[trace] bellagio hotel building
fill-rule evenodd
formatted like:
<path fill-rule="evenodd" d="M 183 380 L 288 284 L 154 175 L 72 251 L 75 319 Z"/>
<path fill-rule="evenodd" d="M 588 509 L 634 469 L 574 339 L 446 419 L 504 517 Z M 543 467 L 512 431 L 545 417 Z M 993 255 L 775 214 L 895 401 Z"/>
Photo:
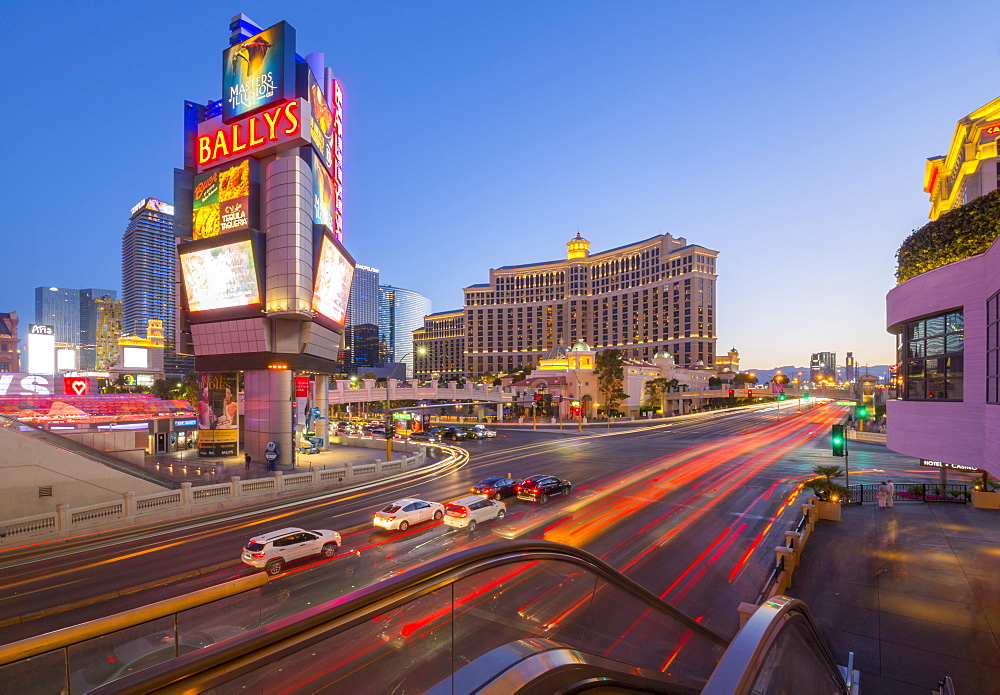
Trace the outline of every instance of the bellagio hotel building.
<path fill-rule="evenodd" d="M 413 333 L 415 344 L 426 348 L 426 359 L 418 360 L 416 375 L 426 377 L 433 372 L 456 372 L 457 365 L 437 353 L 448 344 L 462 340 L 465 376 L 494 374 L 537 363 L 552 347 L 584 342 L 597 351 L 612 348 L 622 350 L 628 358 L 642 360 L 664 350 L 673 355 L 677 365 L 713 365 L 716 347 L 716 259 L 718 252 L 666 234 L 591 255 L 589 242 L 578 234 L 567 243 L 567 259 L 491 269 L 490 282 L 464 288 L 465 310 L 427 317 L 424 328 Z M 437 317 L 448 321 L 449 339 L 435 326 Z"/>

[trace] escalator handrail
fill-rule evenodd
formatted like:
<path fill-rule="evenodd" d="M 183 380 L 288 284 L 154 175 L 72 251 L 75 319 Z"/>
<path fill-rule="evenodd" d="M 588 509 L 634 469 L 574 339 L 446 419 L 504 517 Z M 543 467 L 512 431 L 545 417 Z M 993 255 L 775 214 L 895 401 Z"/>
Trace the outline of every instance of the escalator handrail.
<path fill-rule="evenodd" d="M 740 695 L 751 692 L 750 688 L 785 623 L 793 617 L 799 616 L 803 618 L 819 649 L 818 657 L 825 663 L 842 687 L 844 695 L 848 695 L 850 690 L 842 675 L 834 657 L 807 606 L 802 600 L 786 596 L 776 596 L 761 604 L 732 641 L 704 688 L 702 695 Z"/>
<path fill-rule="evenodd" d="M 180 489 L 181 485 L 178 481 L 171 479 L 156 472 L 147 470 L 128 461 L 119 458 L 107 452 L 96 449 L 81 442 L 7 415 L 0 415 L 0 425 L 8 428 L 12 432 L 24 437 L 28 437 L 52 447 L 57 448 L 121 472 L 171 490 Z"/>
<path fill-rule="evenodd" d="M 669 615 L 687 628 L 723 648 L 729 646 L 729 640 L 688 616 L 598 558 L 578 548 L 543 540 L 512 540 L 461 551 L 256 629 L 210 649 L 196 651 L 115 681 L 92 691 L 95 695 L 103 693 L 140 694 L 159 692 L 196 692 L 210 688 L 290 655 L 381 614 L 460 580 L 489 569 L 518 562 L 547 561 L 567 562 L 587 569 L 639 599 L 652 609 Z"/>

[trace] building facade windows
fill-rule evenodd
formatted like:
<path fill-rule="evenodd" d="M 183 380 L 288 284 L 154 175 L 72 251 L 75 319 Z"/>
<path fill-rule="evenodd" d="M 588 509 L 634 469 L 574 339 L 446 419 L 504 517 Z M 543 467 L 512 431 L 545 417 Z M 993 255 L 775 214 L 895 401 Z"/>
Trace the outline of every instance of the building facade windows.
<path fill-rule="evenodd" d="M 904 382 L 903 395 L 904 400 L 938 400 L 963 401 L 964 361 L 964 315 L 961 310 L 946 313 L 905 323 L 901 334 L 900 361 L 904 364 L 903 373 Z"/>
<path fill-rule="evenodd" d="M 987 379 L 986 398 L 987 403 L 1000 404 L 1000 292 L 996 292 L 987 301 L 987 354 L 986 375 Z"/>

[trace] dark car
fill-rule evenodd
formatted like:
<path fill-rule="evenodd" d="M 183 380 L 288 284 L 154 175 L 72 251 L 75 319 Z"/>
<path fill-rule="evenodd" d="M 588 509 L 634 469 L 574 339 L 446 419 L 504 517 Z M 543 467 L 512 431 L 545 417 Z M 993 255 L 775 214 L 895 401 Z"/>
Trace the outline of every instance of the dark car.
<path fill-rule="evenodd" d="M 425 431 L 414 432 L 409 435 L 409 439 L 415 442 L 436 443 L 440 442 L 440 438 L 436 433 Z"/>
<path fill-rule="evenodd" d="M 471 426 L 467 426 L 461 428 L 466 435 L 466 439 L 486 439 L 486 434 L 482 431 L 477 429 Z"/>
<path fill-rule="evenodd" d="M 483 480 L 470 488 L 471 493 L 498 500 L 505 497 L 515 496 L 517 494 L 516 485 L 522 481 L 501 477 L 491 477 Z"/>
<path fill-rule="evenodd" d="M 548 501 L 549 497 L 559 494 L 568 495 L 572 488 L 571 482 L 551 476 L 540 475 L 528 477 L 515 487 L 518 499 L 533 501 L 544 503 Z"/>
<path fill-rule="evenodd" d="M 450 426 L 440 427 L 436 434 L 443 439 L 451 439 L 457 441 L 466 439 L 467 437 L 466 433 L 458 427 Z"/>

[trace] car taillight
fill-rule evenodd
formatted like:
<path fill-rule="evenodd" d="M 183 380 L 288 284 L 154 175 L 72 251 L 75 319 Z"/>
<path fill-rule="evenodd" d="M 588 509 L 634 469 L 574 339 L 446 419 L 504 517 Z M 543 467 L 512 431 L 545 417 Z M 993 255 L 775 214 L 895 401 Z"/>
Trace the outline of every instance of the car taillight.
<path fill-rule="evenodd" d="M 459 514 L 458 516 L 462 518 L 466 517 L 467 516 L 467 512 L 466 510 L 462 510 Z"/>
<path fill-rule="evenodd" d="M 536 488 L 534 488 L 530 491 L 534 494 L 538 494 L 540 493 L 540 489 Z"/>
<path fill-rule="evenodd" d="M 514 486 L 516 491 L 520 491 L 522 490 L 522 486 L 520 485 L 516 485 Z"/>
<path fill-rule="evenodd" d="M 491 493 L 495 492 L 495 489 L 493 488 L 487 488 L 483 489 L 483 492 L 487 493 Z"/>
<path fill-rule="evenodd" d="M 260 559 L 264 557 L 265 557 L 265 553 L 259 552 L 257 553 L 253 553 L 252 552 L 251 557 L 255 559 Z"/>

